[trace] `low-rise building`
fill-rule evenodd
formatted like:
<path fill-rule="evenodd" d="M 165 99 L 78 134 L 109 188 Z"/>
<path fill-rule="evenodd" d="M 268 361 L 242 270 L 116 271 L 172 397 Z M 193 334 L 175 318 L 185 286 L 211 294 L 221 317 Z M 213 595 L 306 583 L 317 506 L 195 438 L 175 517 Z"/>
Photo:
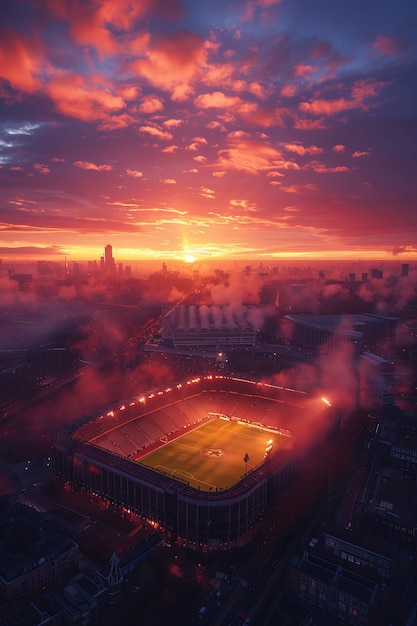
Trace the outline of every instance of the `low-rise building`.
<path fill-rule="evenodd" d="M 59 585 L 69 576 L 75 573 L 78 566 L 79 553 L 77 544 L 39 513 L 26 507 L 13 504 L 4 513 L 0 519 L 0 599 L 4 600 L 16 596 L 27 596 L 36 592 L 54 588 Z"/>

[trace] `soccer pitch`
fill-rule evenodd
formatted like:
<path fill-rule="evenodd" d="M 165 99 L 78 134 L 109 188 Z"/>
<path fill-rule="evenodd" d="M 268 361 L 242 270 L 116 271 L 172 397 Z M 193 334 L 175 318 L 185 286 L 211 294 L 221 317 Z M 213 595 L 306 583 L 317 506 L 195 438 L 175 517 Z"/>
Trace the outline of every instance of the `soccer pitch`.
<path fill-rule="evenodd" d="M 272 442 L 272 451 L 285 444 L 287 438 L 281 443 L 281 434 L 249 425 L 216 418 L 204 422 L 200 426 L 140 458 L 139 463 L 189 483 L 193 487 L 205 491 L 230 488 L 240 480 L 244 475 L 263 461 L 268 442 Z M 246 454 L 249 458 L 245 463 Z"/>

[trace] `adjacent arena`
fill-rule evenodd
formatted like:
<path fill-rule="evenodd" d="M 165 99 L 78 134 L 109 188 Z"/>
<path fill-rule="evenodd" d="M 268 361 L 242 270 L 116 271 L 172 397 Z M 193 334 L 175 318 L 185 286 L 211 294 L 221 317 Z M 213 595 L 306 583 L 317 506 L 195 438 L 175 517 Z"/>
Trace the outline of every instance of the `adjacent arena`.
<path fill-rule="evenodd" d="M 57 436 L 54 446 L 55 475 L 76 487 L 84 487 L 126 510 L 135 512 L 156 524 L 167 542 L 198 550 L 229 549 L 243 544 L 250 537 L 257 519 L 274 500 L 279 492 L 292 478 L 298 463 L 293 450 L 291 428 L 304 417 L 305 412 L 329 410 L 322 402 L 314 408 L 309 397 L 300 392 L 256 382 L 220 376 L 207 376 L 193 379 L 128 401 L 80 424 L 69 426 Z"/>

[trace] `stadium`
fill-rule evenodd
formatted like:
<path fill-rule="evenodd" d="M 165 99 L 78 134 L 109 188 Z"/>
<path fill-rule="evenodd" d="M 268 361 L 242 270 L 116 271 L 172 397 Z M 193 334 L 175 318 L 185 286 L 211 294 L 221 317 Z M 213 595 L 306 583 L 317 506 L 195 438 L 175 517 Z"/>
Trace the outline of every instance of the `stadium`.
<path fill-rule="evenodd" d="M 69 482 L 76 489 L 81 487 L 90 490 L 109 502 L 142 516 L 156 526 L 166 542 L 201 551 L 225 550 L 242 545 L 250 538 L 257 520 L 292 478 L 297 468 L 298 455 L 292 433 L 305 415 L 329 411 L 329 405 L 297 391 L 253 381 L 213 375 L 191 379 L 170 387 L 135 398 L 77 424 L 71 425 L 59 433 L 54 443 L 55 477 Z"/>

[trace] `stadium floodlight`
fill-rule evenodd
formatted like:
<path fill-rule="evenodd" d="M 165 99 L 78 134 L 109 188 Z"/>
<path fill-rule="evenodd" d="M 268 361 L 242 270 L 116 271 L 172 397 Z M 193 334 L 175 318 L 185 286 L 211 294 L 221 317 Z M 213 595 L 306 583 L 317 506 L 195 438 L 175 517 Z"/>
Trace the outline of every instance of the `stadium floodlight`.
<path fill-rule="evenodd" d="M 330 407 L 331 405 L 331 403 L 324 397 L 321 398 L 322 400 L 326 405 Z"/>

